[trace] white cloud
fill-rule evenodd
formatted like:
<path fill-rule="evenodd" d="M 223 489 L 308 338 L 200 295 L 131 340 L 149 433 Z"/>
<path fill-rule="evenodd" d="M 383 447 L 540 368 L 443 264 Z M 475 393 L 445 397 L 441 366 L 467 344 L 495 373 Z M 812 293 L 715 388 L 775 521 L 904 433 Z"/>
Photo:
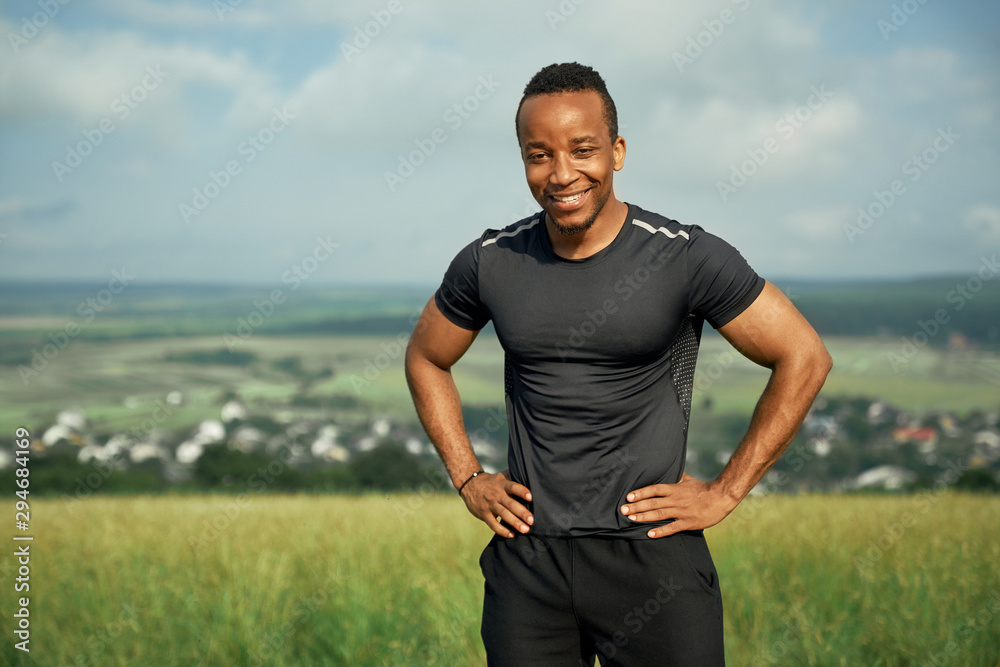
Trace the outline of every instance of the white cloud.
<path fill-rule="evenodd" d="M 139 87 L 146 87 L 144 99 L 135 105 L 142 113 L 133 113 L 131 122 L 146 123 L 164 129 L 174 127 L 193 115 L 193 107 L 198 103 L 184 87 L 195 83 L 226 94 L 230 101 L 220 121 L 238 125 L 260 123 L 259 117 L 281 100 L 274 77 L 254 67 L 244 53 L 220 54 L 206 48 L 181 44 L 163 45 L 153 42 L 136 32 L 82 31 L 67 33 L 52 25 L 45 36 L 45 40 L 17 58 L 0 61 L 0 117 L 8 121 L 27 121 L 41 117 L 65 119 L 82 130 L 106 117 L 116 120 L 113 104 Z M 162 73 L 160 81 L 149 77 L 150 70 Z M 168 130 L 167 137 L 178 138 Z"/>

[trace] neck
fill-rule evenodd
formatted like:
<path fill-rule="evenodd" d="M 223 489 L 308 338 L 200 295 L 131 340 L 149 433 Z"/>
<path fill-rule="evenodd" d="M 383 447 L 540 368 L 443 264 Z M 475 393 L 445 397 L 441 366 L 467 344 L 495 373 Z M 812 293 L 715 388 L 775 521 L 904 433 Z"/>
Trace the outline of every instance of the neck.
<path fill-rule="evenodd" d="M 545 224 L 548 237 L 553 250 L 557 255 L 566 259 L 582 259 L 592 256 L 609 245 L 618 235 L 627 217 L 628 205 L 612 196 L 602 209 L 592 226 L 583 232 L 569 236 L 562 234 L 555 226 L 546 212 Z"/>

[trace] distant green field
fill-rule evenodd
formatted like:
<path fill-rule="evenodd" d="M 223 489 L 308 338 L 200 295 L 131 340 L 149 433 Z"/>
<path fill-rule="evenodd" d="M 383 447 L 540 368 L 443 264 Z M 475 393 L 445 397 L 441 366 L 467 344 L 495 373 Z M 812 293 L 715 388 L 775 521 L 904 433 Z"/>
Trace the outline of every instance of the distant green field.
<path fill-rule="evenodd" d="M 406 421 L 415 419 L 402 371 L 402 347 L 434 286 L 307 286 L 131 285 L 103 307 L 92 300 L 101 293 L 101 285 L 0 282 L 0 403 L 0 433 L 21 425 L 43 429 L 61 409 L 80 406 L 101 429 L 128 429 L 148 419 L 168 391 L 183 391 L 187 403 L 171 412 L 162 428 L 181 428 L 217 413 L 224 394 L 239 394 L 255 411 L 287 410 L 295 397 L 297 414 L 328 417 L 302 406 L 336 394 L 357 399 L 356 415 L 338 413 L 337 418 L 360 418 L 377 411 Z M 836 363 L 824 391 L 828 396 L 871 396 L 912 411 L 949 410 L 965 413 L 1000 408 L 1000 282 L 990 282 L 958 304 L 952 293 L 962 276 L 870 283 L 778 282 L 823 334 Z M 707 332 L 704 341 L 696 382 L 696 399 L 713 413 L 750 413 L 767 378 L 765 371 L 733 355 L 721 337 Z M 488 328 L 454 371 L 466 404 L 502 406 L 502 351 Z M 249 365 L 168 361 L 167 354 L 227 350 L 257 354 L 258 361 Z M 310 382 L 274 367 L 273 361 L 295 355 L 306 370 L 333 370 L 333 376 Z M 943 310 L 948 323 L 925 342 L 919 325 Z M 910 354 L 904 339 L 916 342 Z M 280 303 L 269 303 L 280 292 Z"/>
<path fill-rule="evenodd" d="M 6 635 L 0 654 L 2 664 L 134 666 L 249 665 L 288 666 L 485 665 L 479 633 L 483 581 L 476 561 L 491 533 L 468 514 L 457 496 L 447 495 L 134 497 L 96 498 L 72 504 L 56 499 L 34 501 L 30 591 L 31 657 L 13 648 L 11 602 L 0 606 L 0 622 Z M 730 666 L 789 665 L 942 665 L 994 667 L 1000 663 L 1000 498 L 928 494 L 900 497 L 752 496 L 727 520 L 707 532 L 723 587 L 727 659 Z M 0 576 L 10 588 L 17 568 L 9 548 L 0 553 Z"/>
<path fill-rule="evenodd" d="M 1000 356 L 996 352 L 979 350 L 962 351 L 922 348 L 908 361 L 894 369 L 889 354 L 900 354 L 901 343 L 897 339 L 843 337 L 824 337 L 825 342 L 834 360 L 834 367 L 820 395 L 835 396 L 865 396 L 889 402 L 907 410 L 919 413 L 935 410 L 965 413 L 974 410 L 996 411 L 1000 407 Z M 768 372 L 733 353 L 733 364 L 701 394 L 712 396 L 717 411 L 750 412 L 766 381 Z M 697 372 L 702 375 L 719 366 L 718 357 L 732 350 L 721 337 L 711 336 L 703 341 Z"/>
<path fill-rule="evenodd" d="M 217 417 L 222 394 L 228 390 L 240 394 L 257 412 L 287 409 L 289 399 L 300 391 L 301 380 L 273 369 L 271 361 L 297 355 L 306 369 L 332 368 L 336 374 L 307 388 L 310 396 L 345 394 L 360 400 L 362 412 L 387 414 L 405 420 L 416 420 L 403 374 L 403 353 L 407 330 L 392 336 L 279 337 L 255 335 L 235 347 L 258 355 L 260 362 L 247 366 L 178 363 L 165 360 L 167 354 L 196 350 L 226 349 L 222 336 L 108 341 L 74 341 L 26 384 L 19 380 L 16 368 L 5 368 L 6 381 L 0 384 L 0 401 L 6 407 L 0 416 L 0 433 L 22 425 L 37 429 L 49 424 L 58 410 L 78 406 L 101 427 L 128 429 L 151 415 L 158 400 L 174 389 L 184 392 L 188 404 L 173 411 L 162 428 L 185 426 L 210 416 Z M 945 410 L 996 410 L 1000 405 L 1000 356 L 990 351 L 957 352 L 926 348 L 921 350 L 896 373 L 886 355 L 898 351 L 898 344 L 886 339 L 831 338 L 826 341 L 836 363 L 823 391 L 825 395 L 876 397 L 912 411 Z M 720 336 L 707 336 L 703 342 L 696 379 L 696 407 L 710 397 L 714 413 L 750 413 L 766 381 L 767 371 L 736 355 Z M 483 334 L 453 371 L 466 404 L 503 405 L 503 354 L 495 337 Z"/>

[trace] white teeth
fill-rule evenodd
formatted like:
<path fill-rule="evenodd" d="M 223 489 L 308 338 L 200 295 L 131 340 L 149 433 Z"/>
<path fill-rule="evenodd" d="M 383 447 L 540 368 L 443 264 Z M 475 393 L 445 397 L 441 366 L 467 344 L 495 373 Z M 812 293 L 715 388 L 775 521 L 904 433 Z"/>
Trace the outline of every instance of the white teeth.
<path fill-rule="evenodd" d="M 582 192 L 575 195 L 569 197 L 565 197 L 553 196 L 556 200 L 562 202 L 566 203 L 570 203 L 575 201 L 582 197 L 583 193 Z"/>

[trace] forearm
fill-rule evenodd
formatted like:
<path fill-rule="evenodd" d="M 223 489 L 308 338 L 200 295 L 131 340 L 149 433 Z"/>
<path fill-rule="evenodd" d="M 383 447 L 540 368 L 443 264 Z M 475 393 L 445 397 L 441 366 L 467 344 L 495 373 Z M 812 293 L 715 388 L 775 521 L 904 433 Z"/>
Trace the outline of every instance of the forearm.
<path fill-rule="evenodd" d="M 735 505 L 743 499 L 778 459 L 795 436 L 816 396 L 820 390 L 830 369 L 830 361 L 825 349 L 811 357 L 776 365 L 769 381 L 754 411 L 748 431 L 716 482 Z"/>
<path fill-rule="evenodd" d="M 452 480 L 456 489 L 471 475 L 482 468 L 473 450 L 465 430 L 459 394 L 450 370 L 441 369 L 428 360 L 408 352 L 406 364 L 406 377 L 418 416 L 424 428 L 442 460 Z"/>

